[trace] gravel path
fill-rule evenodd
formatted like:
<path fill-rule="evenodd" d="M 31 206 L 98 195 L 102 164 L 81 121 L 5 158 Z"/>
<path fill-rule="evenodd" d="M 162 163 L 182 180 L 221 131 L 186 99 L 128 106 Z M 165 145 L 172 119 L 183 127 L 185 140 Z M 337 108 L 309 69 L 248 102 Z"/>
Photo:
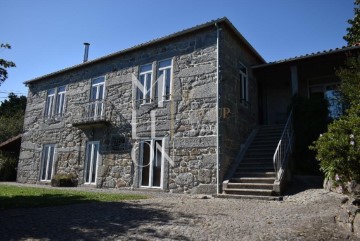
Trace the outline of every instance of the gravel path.
<path fill-rule="evenodd" d="M 360 240 L 360 239 L 350 235 L 334 223 L 334 217 L 341 200 L 341 195 L 327 192 L 321 189 L 312 189 L 294 188 L 291 196 L 285 196 L 283 201 L 271 201 L 211 198 L 203 199 L 203 196 L 180 195 L 163 193 L 150 193 L 151 199 L 113 203 L 96 203 L 82 204 L 54 207 L 5 210 L 0 211 L 0 240 Z M 99 190 L 103 192 L 131 192 L 123 190 Z"/>

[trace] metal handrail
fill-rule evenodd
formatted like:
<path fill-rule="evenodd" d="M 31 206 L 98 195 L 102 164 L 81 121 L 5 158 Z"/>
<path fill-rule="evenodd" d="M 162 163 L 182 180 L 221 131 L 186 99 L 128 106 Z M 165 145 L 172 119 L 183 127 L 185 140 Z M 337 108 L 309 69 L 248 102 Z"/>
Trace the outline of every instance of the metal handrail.
<path fill-rule="evenodd" d="M 288 159 L 288 155 L 292 152 L 293 134 L 292 113 L 292 111 L 291 111 L 288 118 L 283 131 L 280 139 L 278 143 L 277 147 L 273 156 L 273 162 L 277 180 L 281 180 L 284 170 L 284 166 L 286 163 Z"/>

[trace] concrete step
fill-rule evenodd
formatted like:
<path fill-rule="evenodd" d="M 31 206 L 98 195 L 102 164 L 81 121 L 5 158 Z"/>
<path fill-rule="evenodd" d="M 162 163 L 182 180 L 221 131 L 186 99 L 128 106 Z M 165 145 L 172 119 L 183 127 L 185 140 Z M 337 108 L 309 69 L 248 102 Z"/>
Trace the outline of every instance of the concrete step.
<path fill-rule="evenodd" d="M 240 164 L 241 165 L 247 165 L 249 164 L 262 166 L 260 165 L 272 165 L 273 167 L 273 163 L 272 159 L 265 160 L 261 159 L 247 159 L 243 160 Z"/>
<path fill-rule="evenodd" d="M 269 190 L 273 190 L 273 184 L 261 183 L 236 183 L 230 182 L 227 184 L 227 188 L 230 189 L 254 189 L 252 190 L 258 189 Z"/>
<path fill-rule="evenodd" d="M 275 177 L 240 177 L 238 178 L 232 178 L 231 177 L 230 182 L 235 183 L 264 183 L 273 184 L 275 181 Z"/>
<path fill-rule="evenodd" d="M 219 195 L 214 195 L 214 197 L 218 198 L 222 198 L 239 199 L 249 199 L 256 200 L 273 201 L 282 201 L 283 199 L 283 197 L 281 196 L 270 196 L 252 195 L 242 195 L 224 194 L 217 194 Z"/>
<path fill-rule="evenodd" d="M 238 168 L 239 171 L 239 167 L 241 169 L 259 169 L 274 170 L 274 167 L 272 163 L 270 162 L 266 163 L 241 163 Z"/>
<path fill-rule="evenodd" d="M 240 170 L 236 172 L 234 178 L 247 177 L 270 177 L 274 178 L 276 177 L 276 173 L 274 171 L 260 172 L 244 172 Z"/>
<path fill-rule="evenodd" d="M 254 195 L 267 196 L 271 196 L 273 195 L 273 191 L 272 190 L 262 189 L 239 189 L 227 188 L 225 189 L 224 190 L 225 194 L 229 194 L 244 195 Z"/>
<path fill-rule="evenodd" d="M 241 165 L 237 168 L 237 172 L 255 172 L 259 173 L 272 172 L 274 171 L 274 167 L 272 166 L 263 167 L 261 166 L 254 166 L 242 167 Z"/>

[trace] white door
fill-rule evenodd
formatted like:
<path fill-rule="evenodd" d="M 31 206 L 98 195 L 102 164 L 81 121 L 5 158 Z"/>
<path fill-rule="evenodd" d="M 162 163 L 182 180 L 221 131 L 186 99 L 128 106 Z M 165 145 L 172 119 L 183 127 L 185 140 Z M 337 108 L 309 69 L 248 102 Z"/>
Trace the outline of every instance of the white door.
<path fill-rule="evenodd" d="M 141 163 L 141 186 L 143 187 L 162 188 L 162 170 L 163 158 L 162 151 L 163 153 L 162 146 L 162 140 L 151 140 L 142 142 Z"/>
<path fill-rule="evenodd" d="M 96 184 L 97 170 L 99 155 L 99 142 L 97 141 L 87 142 L 86 152 L 85 169 L 85 184 Z"/>

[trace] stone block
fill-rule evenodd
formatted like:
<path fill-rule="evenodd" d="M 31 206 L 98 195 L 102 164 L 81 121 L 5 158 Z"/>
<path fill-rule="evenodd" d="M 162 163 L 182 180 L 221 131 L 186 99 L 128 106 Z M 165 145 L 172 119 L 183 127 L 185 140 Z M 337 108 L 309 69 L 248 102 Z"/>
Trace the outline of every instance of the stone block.
<path fill-rule="evenodd" d="M 180 173 L 175 180 L 175 183 L 180 186 L 186 186 L 184 185 L 188 186 L 193 184 L 194 177 L 193 176 L 191 173 Z"/>
<path fill-rule="evenodd" d="M 206 169 L 202 169 L 198 171 L 198 178 L 197 178 L 199 182 L 206 183 L 211 183 L 211 181 L 212 175 L 210 170 Z"/>
<path fill-rule="evenodd" d="M 206 194 L 210 195 L 212 194 L 216 194 L 217 190 L 217 189 L 215 184 L 199 184 L 199 185 L 191 189 L 191 194 Z"/>
<path fill-rule="evenodd" d="M 357 213 L 354 219 L 353 224 L 353 230 L 354 234 L 358 237 L 360 237 L 360 213 Z"/>

